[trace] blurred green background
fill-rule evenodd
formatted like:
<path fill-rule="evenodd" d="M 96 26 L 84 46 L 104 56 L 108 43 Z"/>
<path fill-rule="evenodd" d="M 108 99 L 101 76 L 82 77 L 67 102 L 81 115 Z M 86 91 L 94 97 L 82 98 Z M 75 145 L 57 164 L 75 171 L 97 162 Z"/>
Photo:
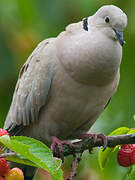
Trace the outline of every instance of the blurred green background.
<path fill-rule="evenodd" d="M 128 1 L 124 0 L 11 0 L 0 0 L 0 126 L 2 126 L 10 105 L 19 70 L 22 65 L 26 60 L 29 55 L 39 42 L 49 37 L 55 37 L 70 23 L 76 22 L 82 20 L 82 18 L 92 15 L 100 6 L 107 4 L 113 4 L 118 6 L 128 15 L 128 26 L 124 33 L 126 44 L 123 49 L 123 60 L 121 66 L 121 78 L 119 87 L 109 106 L 93 126 L 92 131 L 107 134 L 116 128 L 123 126 L 134 127 L 135 123 L 133 117 L 135 113 L 134 100 L 135 102 L 135 59 L 134 55 L 135 49 L 135 1 L 133 0 Z M 83 157 L 83 159 L 79 166 L 78 175 L 75 179 L 80 180 L 121 180 L 127 168 L 118 167 L 116 160 L 116 153 L 110 158 L 104 171 L 101 172 L 98 165 L 97 154 L 90 155 L 86 152 Z"/>

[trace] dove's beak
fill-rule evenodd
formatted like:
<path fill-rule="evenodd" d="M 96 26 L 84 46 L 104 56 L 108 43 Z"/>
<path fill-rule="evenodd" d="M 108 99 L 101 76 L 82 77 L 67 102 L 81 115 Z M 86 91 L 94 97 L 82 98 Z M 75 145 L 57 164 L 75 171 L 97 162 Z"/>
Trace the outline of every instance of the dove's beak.
<path fill-rule="evenodd" d="M 114 31 L 118 40 L 122 47 L 124 45 L 125 43 L 125 42 L 123 38 L 123 31 L 119 31 L 115 29 L 114 30 Z"/>

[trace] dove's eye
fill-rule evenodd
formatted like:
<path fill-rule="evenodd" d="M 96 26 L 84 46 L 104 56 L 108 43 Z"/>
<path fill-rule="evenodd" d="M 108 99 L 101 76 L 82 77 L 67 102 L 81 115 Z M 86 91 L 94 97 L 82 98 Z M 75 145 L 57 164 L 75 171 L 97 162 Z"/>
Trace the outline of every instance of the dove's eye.
<path fill-rule="evenodd" d="M 110 18 L 108 17 L 106 17 L 105 20 L 106 23 L 109 23 L 110 22 Z"/>
<path fill-rule="evenodd" d="M 87 31 L 88 31 L 88 18 L 84 18 L 83 21 L 83 29 Z"/>

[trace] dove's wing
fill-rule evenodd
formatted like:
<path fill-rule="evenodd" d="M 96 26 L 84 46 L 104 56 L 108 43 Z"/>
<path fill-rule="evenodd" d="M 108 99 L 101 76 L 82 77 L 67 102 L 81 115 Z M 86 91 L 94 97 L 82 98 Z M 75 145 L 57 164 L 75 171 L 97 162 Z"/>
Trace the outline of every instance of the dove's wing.
<path fill-rule="evenodd" d="M 12 103 L 8 114 L 5 122 L 5 126 L 4 128 L 12 130 L 15 126 L 21 125 L 24 126 L 28 126 L 32 121 L 32 123 L 38 120 L 39 112 L 42 106 L 43 106 L 47 103 L 46 102 L 51 84 L 54 72 L 54 67 L 51 58 L 53 58 L 53 54 L 52 50 L 54 39 L 49 39 L 40 43 L 36 49 L 35 49 L 21 69 L 19 75 L 15 90 L 13 97 Z"/>

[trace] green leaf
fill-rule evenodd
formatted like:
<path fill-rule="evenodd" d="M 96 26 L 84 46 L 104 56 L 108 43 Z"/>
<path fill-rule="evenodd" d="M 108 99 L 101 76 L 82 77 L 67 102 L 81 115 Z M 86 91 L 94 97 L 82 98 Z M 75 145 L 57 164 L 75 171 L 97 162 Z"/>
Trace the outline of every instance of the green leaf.
<path fill-rule="evenodd" d="M 111 148 L 107 147 L 104 152 L 103 149 L 104 148 L 100 148 L 98 156 L 99 165 L 102 171 L 104 168 L 106 163 L 112 152 L 113 152 L 120 146 L 115 146 L 117 147 Z M 127 134 L 128 133 L 130 129 L 126 127 L 121 127 L 117 129 L 116 129 L 109 134 L 108 136 L 118 135 Z"/>
<path fill-rule="evenodd" d="M 21 164 L 27 165 L 35 167 L 36 167 L 38 166 L 34 163 L 26 159 L 18 154 L 10 156 L 6 156 L 6 158 L 8 161 L 15 162 Z"/>
<path fill-rule="evenodd" d="M 118 135 L 127 134 L 129 132 L 130 128 L 126 127 L 121 127 L 119 128 L 118 128 L 111 132 L 108 136 Z"/>
<path fill-rule="evenodd" d="M 135 128 L 133 128 L 129 130 L 127 134 L 131 134 L 135 133 Z"/>
<path fill-rule="evenodd" d="M 11 138 L 8 136 L 1 136 L 0 138 L 0 142 L 5 146 L 15 152 L 16 152 L 26 159 L 29 160 L 28 163 L 32 162 L 32 163 L 36 165 L 36 166 L 48 171 L 54 180 L 62 180 L 63 178 L 63 176 L 62 171 L 60 167 L 61 163 L 57 164 L 54 162 L 52 153 L 48 147 L 46 145 L 39 141 L 32 138 L 21 136 L 12 136 Z"/>
<path fill-rule="evenodd" d="M 122 180 L 134 180 L 135 178 L 135 165 L 132 165 L 132 166 L 128 168 L 128 170 L 124 176 Z"/>

